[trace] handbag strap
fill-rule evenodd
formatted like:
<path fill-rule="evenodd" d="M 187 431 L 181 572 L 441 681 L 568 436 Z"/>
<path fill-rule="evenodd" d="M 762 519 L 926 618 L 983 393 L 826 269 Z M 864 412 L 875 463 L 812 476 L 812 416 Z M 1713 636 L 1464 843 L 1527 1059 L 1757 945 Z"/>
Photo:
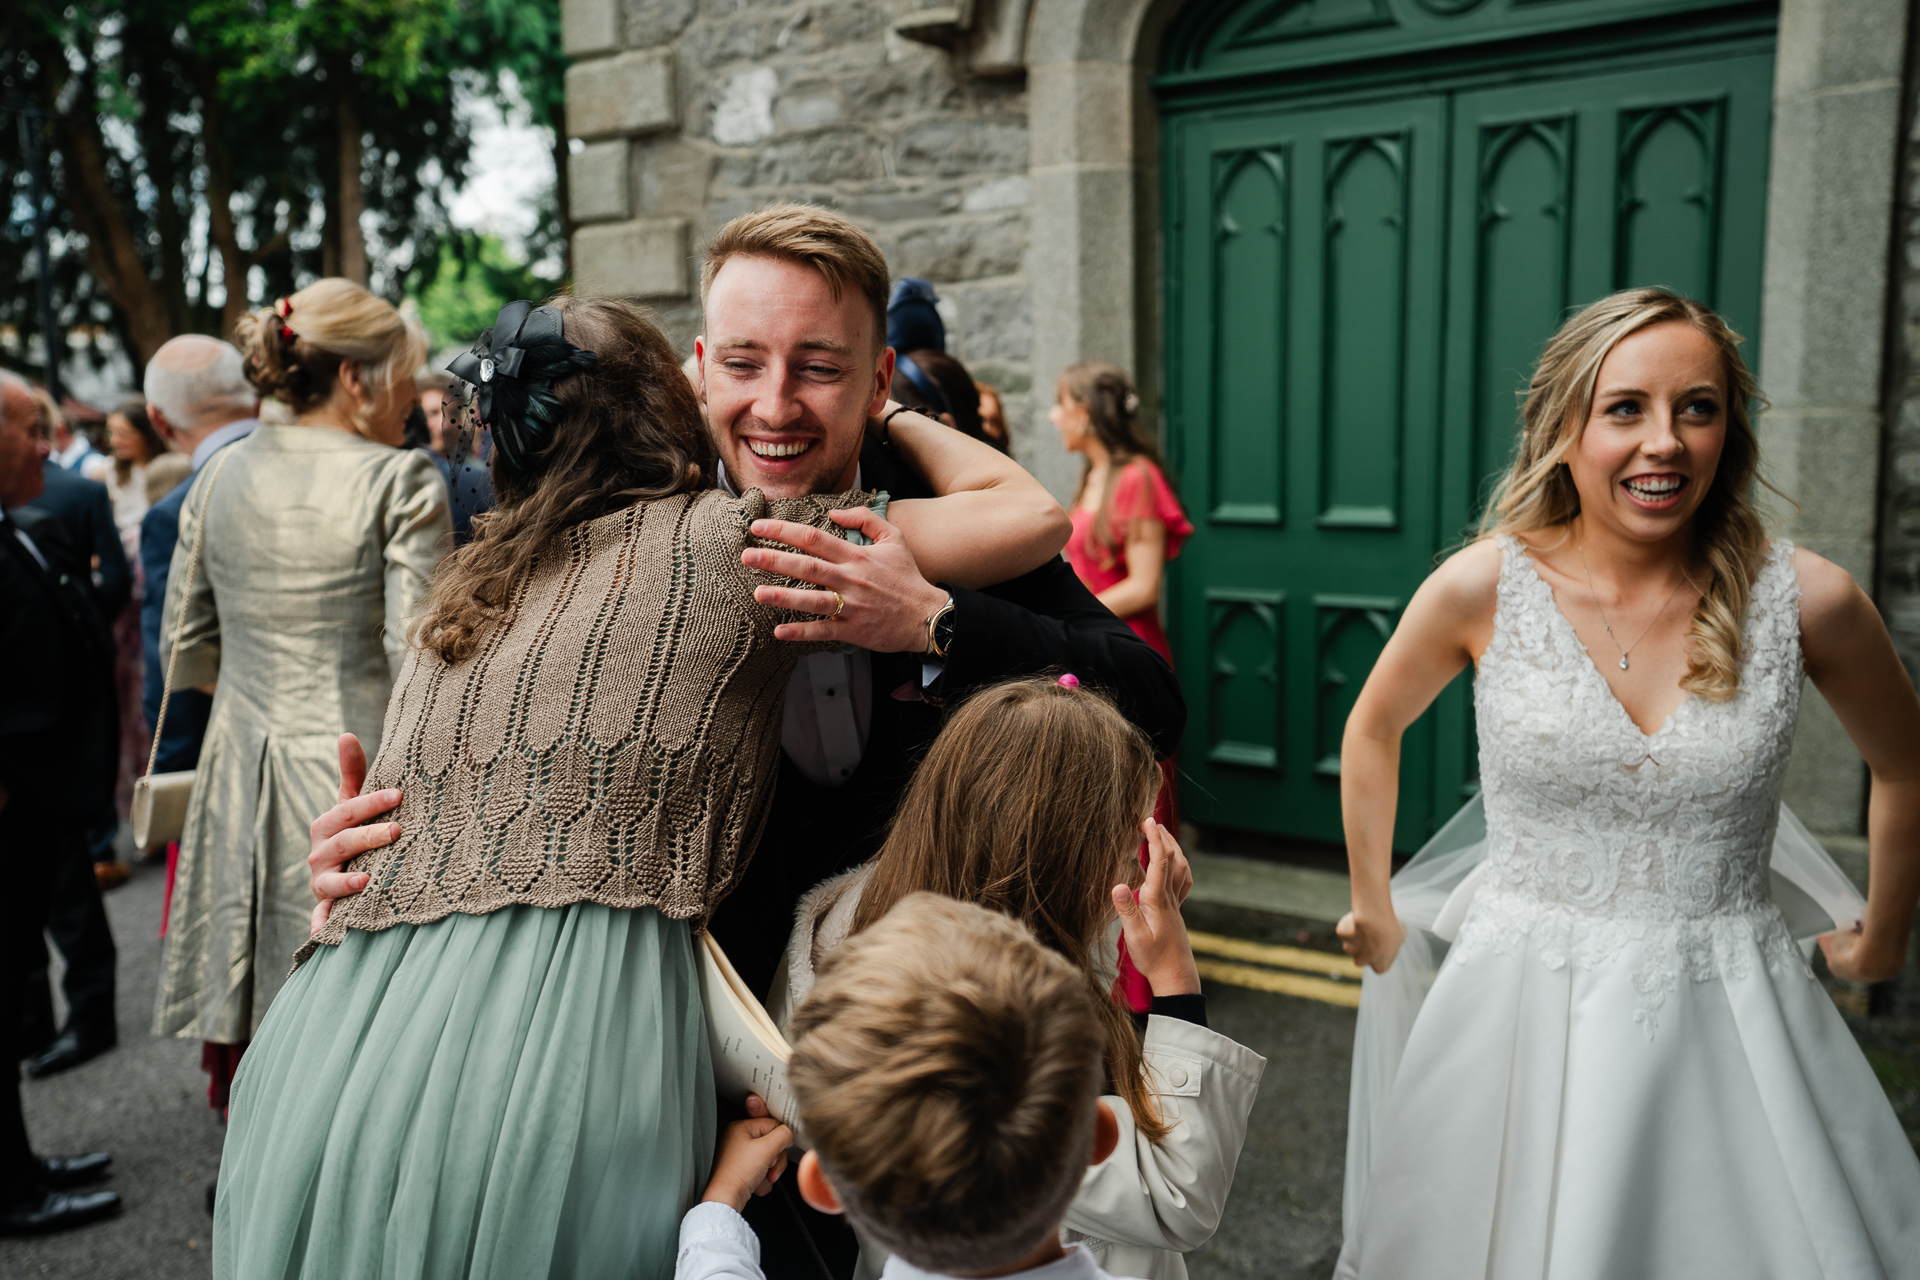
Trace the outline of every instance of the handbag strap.
<path fill-rule="evenodd" d="M 152 740 L 146 777 L 151 777 L 154 771 L 173 685 L 181 637 L 184 633 L 185 623 L 197 568 L 201 556 L 207 521 L 207 509 L 221 469 L 231 455 L 231 450 L 223 447 L 208 480 L 207 495 L 200 508 L 181 601 L 180 615 L 176 620 L 163 686 L 163 692 Z"/>

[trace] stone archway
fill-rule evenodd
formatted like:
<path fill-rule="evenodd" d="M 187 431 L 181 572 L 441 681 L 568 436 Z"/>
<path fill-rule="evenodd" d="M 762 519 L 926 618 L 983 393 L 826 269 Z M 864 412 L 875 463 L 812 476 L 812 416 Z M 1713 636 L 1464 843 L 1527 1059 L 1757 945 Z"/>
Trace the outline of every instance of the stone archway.
<path fill-rule="evenodd" d="M 1140 65 L 1143 37 L 1158 32 L 1184 0 L 1035 0 L 1026 41 L 1030 131 L 1028 272 L 1032 293 L 1035 418 L 1041 418 L 1059 370 L 1080 359 L 1110 360 L 1134 372 L 1150 403 L 1156 399 L 1158 278 L 1157 123 L 1145 81 L 1152 67 Z M 1056 492 L 1071 491 L 1071 461 L 1061 456 L 1058 473 L 1042 476 Z"/>

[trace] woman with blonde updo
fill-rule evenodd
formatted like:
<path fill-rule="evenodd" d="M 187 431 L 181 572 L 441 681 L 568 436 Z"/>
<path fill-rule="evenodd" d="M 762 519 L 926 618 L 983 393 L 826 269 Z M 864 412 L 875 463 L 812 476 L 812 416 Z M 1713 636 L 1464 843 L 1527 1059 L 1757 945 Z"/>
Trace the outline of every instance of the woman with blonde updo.
<path fill-rule="evenodd" d="M 166 930 L 167 948 L 156 1020 L 157 1033 L 204 1040 L 212 1106 L 224 1110 L 233 1069 L 285 978 L 290 958 L 309 933 L 308 824 L 336 800 L 336 740 L 344 727 L 375 751 L 394 678 L 406 656 L 406 621 L 424 595 L 451 531 L 444 483 L 424 452 L 399 448 L 425 346 L 423 336 L 390 305 L 352 282 L 328 278 L 241 319 L 236 332 L 249 379 L 282 425 L 263 425 L 202 468 L 184 504 L 161 630 L 162 667 L 172 661 L 172 686 L 204 688 L 215 695 L 184 830 Z M 197 565 L 192 563 L 202 524 L 206 530 Z"/>
<path fill-rule="evenodd" d="M 1445 562 L 1414 594 L 1345 726 L 1340 775 L 1354 907 L 1337 929 L 1349 954 L 1368 968 L 1356 1039 L 1346 1187 L 1346 1243 L 1336 1275 L 1366 1280 L 1479 1278 L 1920 1277 L 1920 1165 L 1879 1082 L 1802 952 L 1816 939 L 1834 976 L 1861 983 L 1891 978 L 1905 963 L 1920 884 L 1920 702 L 1873 604 L 1843 568 L 1767 533 L 1750 499 L 1758 479 L 1754 381 L 1725 322 L 1706 307 L 1662 289 L 1631 289 L 1594 302 L 1547 343 L 1525 399 L 1518 450 L 1476 541 Z M 1477 845 L 1458 820 L 1390 881 L 1401 736 L 1457 674 L 1472 666 L 1485 836 Z M 1780 803 L 1804 678 L 1818 687 L 1871 769 L 1871 881 L 1865 902 Z"/>

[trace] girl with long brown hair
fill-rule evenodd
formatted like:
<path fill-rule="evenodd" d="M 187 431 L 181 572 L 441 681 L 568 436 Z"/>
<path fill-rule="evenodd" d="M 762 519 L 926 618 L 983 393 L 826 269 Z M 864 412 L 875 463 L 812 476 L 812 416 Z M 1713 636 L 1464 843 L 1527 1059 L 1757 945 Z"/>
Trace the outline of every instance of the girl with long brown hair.
<path fill-rule="evenodd" d="M 1734 334 L 1709 308 L 1661 289 L 1633 289 L 1601 299 L 1568 321 L 1546 346 L 1525 399 L 1519 448 L 1476 541 L 1443 564 L 1415 594 L 1347 721 L 1340 775 L 1355 898 L 1338 932 L 1368 974 L 1356 1050 L 1343 1277 L 1920 1276 L 1920 1165 L 1865 1059 L 1794 941 L 1817 932 L 1834 975 L 1868 983 L 1902 967 L 1920 884 L 1920 703 L 1872 604 L 1844 570 L 1766 534 L 1752 501 L 1760 455 L 1750 417 L 1757 395 Z M 1474 667 L 1485 841 L 1457 848 L 1444 904 L 1417 906 L 1421 857 L 1389 883 L 1401 734 L 1469 663 Z M 1831 704 L 1872 770 L 1870 895 L 1865 902 L 1793 868 L 1821 858 L 1780 802 L 1804 674 Z M 1816 901 L 1809 928 L 1801 895 L 1774 900 L 1769 868 Z M 1418 1011 L 1390 1036 L 1382 1000 Z M 1451 943 L 1435 980 L 1427 957 Z"/>
<path fill-rule="evenodd" d="M 1123 620 L 1171 666 L 1174 658 L 1159 613 L 1166 563 L 1176 557 L 1193 530 L 1166 475 L 1166 466 L 1151 434 L 1139 420 L 1139 399 L 1123 369 L 1091 360 L 1067 367 L 1056 382 L 1056 401 L 1048 414 L 1068 451 L 1083 455 L 1082 474 L 1071 510 L 1073 529 L 1065 552 L 1077 575 L 1101 602 Z M 1163 781 L 1154 812 L 1156 822 L 1177 831 L 1177 758 L 1170 756 L 1162 764 Z M 1145 1011 L 1150 995 L 1122 944 L 1119 963 L 1121 990 L 1134 1011 Z M 1143 845 L 1140 854 L 1143 866 L 1148 852 Z"/>
<path fill-rule="evenodd" d="M 716 488 L 713 441 L 668 341 L 643 311 L 613 300 L 565 297 L 545 306 L 514 302 L 451 371 L 475 386 L 474 416 L 492 432 L 496 505 L 435 578 L 384 723 L 365 791 L 394 821 L 372 824 L 347 876 L 354 891 L 323 916 L 237 1078 L 214 1227 L 215 1276 L 661 1277 L 672 1273 L 678 1218 L 697 1193 L 713 1150 L 716 1103 L 693 936 L 742 875 L 766 819 L 781 739 L 782 690 L 807 645 L 776 640 L 775 625 L 801 617 L 758 601 L 771 584 L 742 561 L 774 519 L 845 534 L 833 513 L 872 529 L 869 491 L 771 501 L 756 487 L 736 497 Z M 1010 510 L 973 547 L 986 575 L 1050 560 L 1060 541 L 1037 484 L 986 446 L 910 414 L 892 419 L 891 439 L 937 492 L 1000 487 Z M 919 503 L 897 529 L 907 540 L 964 541 L 981 510 L 942 497 Z M 844 391 L 866 414 L 877 387 L 855 380 Z"/>
<path fill-rule="evenodd" d="M 1107 699 L 1068 676 L 1009 681 L 977 692 L 953 714 L 913 777 L 879 854 L 865 866 L 821 885 L 803 900 L 769 1010 L 782 1025 L 811 989 L 816 966 L 840 942 L 867 929 L 910 893 L 932 892 L 998 910 L 1025 923 L 1039 940 L 1078 965 L 1105 1027 L 1110 1101 L 1123 1126 L 1119 1151 L 1090 1175 L 1067 1218 L 1067 1227 L 1088 1241 L 1099 1265 L 1116 1274 L 1171 1280 L 1186 1274 L 1178 1256 L 1211 1238 L 1226 1198 L 1265 1060 L 1205 1025 L 1204 996 L 1179 908 L 1191 886 L 1191 871 L 1174 837 L 1149 816 L 1161 781 L 1150 743 Z M 1111 930 L 1119 920 L 1150 992 L 1144 1037 L 1125 1008 L 1111 997 Z M 1143 874 L 1134 855 L 1144 831 L 1151 856 Z"/>

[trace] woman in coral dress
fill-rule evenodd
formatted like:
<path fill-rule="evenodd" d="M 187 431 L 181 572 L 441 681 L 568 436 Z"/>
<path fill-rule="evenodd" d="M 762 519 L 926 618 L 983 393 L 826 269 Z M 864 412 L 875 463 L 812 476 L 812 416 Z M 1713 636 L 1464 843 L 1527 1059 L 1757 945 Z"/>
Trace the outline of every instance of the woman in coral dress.
<path fill-rule="evenodd" d="M 1139 400 L 1122 369 L 1102 362 L 1082 362 L 1064 370 L 1057 383 L 1055 404 L 1048 413 L 1067 450 L 1084 456 L 1082 479 L 1071 511 L 1073 530 L 1066 549 L 1070 564 L 1088 588 L 1171 665 L 1174 658 L 1158 611 L 1166 563 L 1176 557 L 1192 529 L 1167 478 L 1157 445 L 1137 419 Z M 1154 820 L 1177 832 L 1176 756 L 1162 761 L 1163 783 L 1155 807 Z M 1150 1007 L 1151 991 L 1127 959 L 1123 940 L 1120 949 L 1120 984 L 1132 1009 L 1142 1013 Z M 1140 852 L 1144 867 L 1148 856 L 1144 844 Z"/>

